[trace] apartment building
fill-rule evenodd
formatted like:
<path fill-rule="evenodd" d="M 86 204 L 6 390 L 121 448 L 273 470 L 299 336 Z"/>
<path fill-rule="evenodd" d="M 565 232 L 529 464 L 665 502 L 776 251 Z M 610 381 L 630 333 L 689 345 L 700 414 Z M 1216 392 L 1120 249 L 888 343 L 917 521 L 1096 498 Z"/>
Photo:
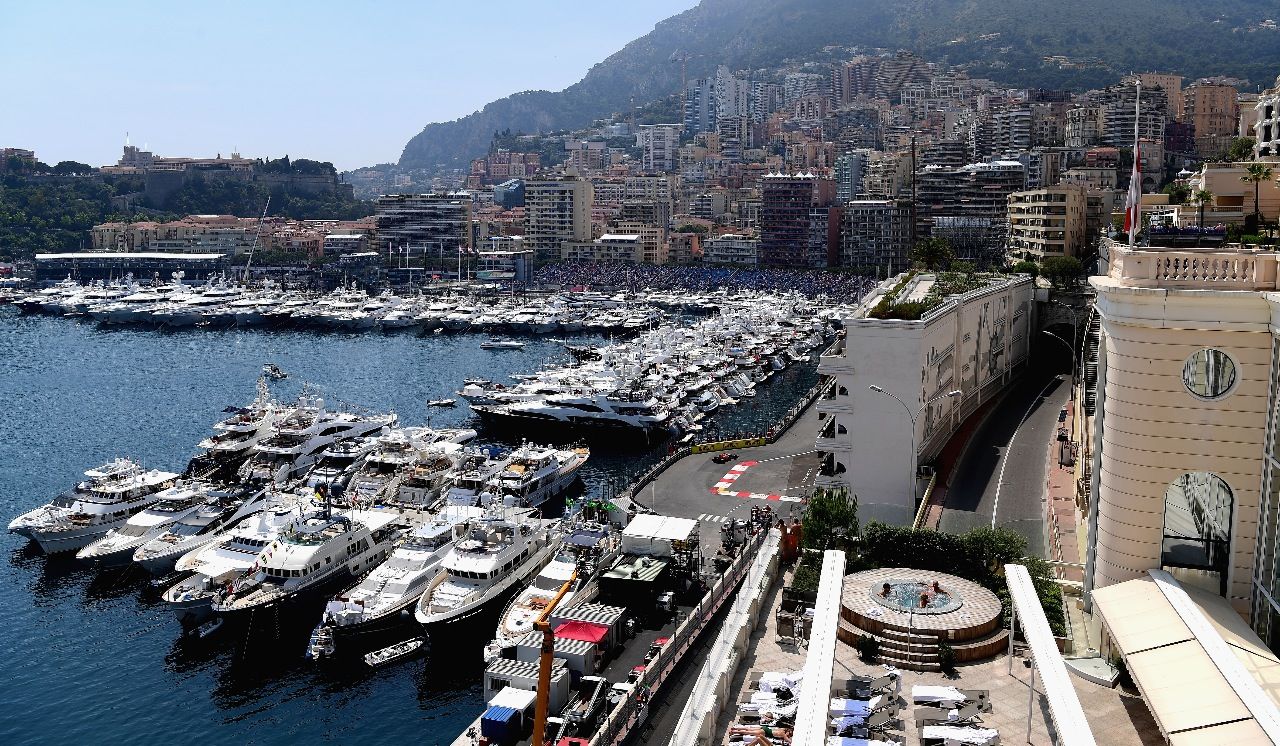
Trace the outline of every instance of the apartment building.
<path fill-rule="evenodd" d="M 893 275 L 906 268 L 911 247 L 911 226 L 912 208 L 909 200 L 853 200 L 842 203 L 842 225 L 838 266 L 856 268 L 885 268 L 885 276 Z"/>
<path fill-rule="evenodd" d="M 1238 92 L 1234 86 L 1211 80 L 1199 80 L 1184 89 L 1184 108 L 1182 121 L 1194 127 L 1195 150 L 1203 157 L 1220 157 L 1226 154 L 1239 126 L 1240 113 Z"/>
<path fill-rule="evenodd" d="M 930 235 L 949 238 L 957 255 L 988 265 L 1001 264 L 1004 258 L 1004 245 L 1007 238 L 1008 195 L 1025 189 L 1025 166 L 1019 161 L 996 160 L 989 162 L 969 164 L 959 168 L 926 167 L 917 176 L 916 195 L 917 236 Z"/>
<path fill-rule="evenodd" d="M 806 248 L 809 229 L 809 211 L 815 204 L 816 177 L 810 173 L 791 174 L 771 173 L 761 179 L 760 247 L 759 262 L 762 266 L 783 267 L 801 267 L 807 264 Z"/>
<path fill-rule="evenodd" d="M 640 125 L 637 129 L 637 146 L 643 148 L 643 170 L 652 173 L 666 173 L 674 170 L 680 141 L 681 125 L 675 124 L 656 124 L 652 125 Z"/>
<path fill-rule="evenodd" d="M 1039 262 L 1051 256 L 1082 256 L 1087 245 L 1087 205 L 1086 190 L 1081 186 L 1062 185 L 1013 193 L 1008 196 L 1008 212 L 1009 234 L 1007 251 L 1010 261 L 1028 259 Z"/>
<path fill-rule="evenodd" d="M 757 265 L 760 245 L 760 240 L 748 236 L 732 234 L 725 234 L 708 239 L 703 243 L 702 256 L 702 261 L 707 264 L 753 267 Z"/>
<path fill-rule="evenodd" d="M 380 196 L 375 203 L 376 243 L 380 250 L 390 245 L 407 256 L 453 252 L 470 247 L 472 199 L 468 192 L 439 192 L 428 194 L 397 194 Z"/>
<path fill-rule="evenodd" d="M 591 217 L 594 193 L 592 182 L 569 174 L 561 178 L 528 180 L 525 186 L 526 225 L 524 234 L 526 248 L 533 250 L 536 260 L 560 259 L 562 245 L 566 242 L 589 242 L 593 239 Z"/>

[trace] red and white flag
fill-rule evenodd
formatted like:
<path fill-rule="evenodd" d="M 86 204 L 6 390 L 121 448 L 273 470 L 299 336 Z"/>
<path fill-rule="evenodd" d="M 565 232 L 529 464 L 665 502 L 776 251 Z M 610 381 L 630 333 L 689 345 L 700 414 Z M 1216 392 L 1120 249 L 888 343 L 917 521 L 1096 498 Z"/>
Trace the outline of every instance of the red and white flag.
<path fill-rule="evenodd" d="M 1124 231 L 1128 234 L 1130 247 L 1135 245 L 1136 234 L 1140 229 L 1142 189 L 1141 182 L 1141 153 L 1139 137 L 1141 82 L 1137 82 L 1137 96 L 1135 106 L 1135 124 L 1133 154 L 1133 164 L 1129 188 L 1126 198 Z"/>

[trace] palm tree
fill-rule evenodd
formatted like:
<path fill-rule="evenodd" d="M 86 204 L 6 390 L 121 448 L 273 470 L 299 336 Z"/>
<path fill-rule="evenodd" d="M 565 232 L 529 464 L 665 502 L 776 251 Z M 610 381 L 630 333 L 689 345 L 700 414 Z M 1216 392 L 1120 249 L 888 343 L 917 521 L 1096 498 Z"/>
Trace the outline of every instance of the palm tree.
<path fill-rule="evenodd" d="M 1245 174 L 1240 177 L 1242 182 L 1254 184 L 1255 190 L 1255 199 L 1253 216 L 1255 228 L 1260 221 L 1259 198 L 1260 183 L 1264 181 L 1271 181 L 1273 174 L 1272 166 L 1262 163 L 1249 163 L 1245 169 Z"/>
<path fill-rule="evenodd" d="M 1198 227 L 1202 230 L 1204 226 L 1204 215 L 1206 205 L 1214 201 L 1215 196 L 1210 190 L 1200 189 L 1193 192 L 1189 199 L 1190 203 L 1198 206 Z"/>

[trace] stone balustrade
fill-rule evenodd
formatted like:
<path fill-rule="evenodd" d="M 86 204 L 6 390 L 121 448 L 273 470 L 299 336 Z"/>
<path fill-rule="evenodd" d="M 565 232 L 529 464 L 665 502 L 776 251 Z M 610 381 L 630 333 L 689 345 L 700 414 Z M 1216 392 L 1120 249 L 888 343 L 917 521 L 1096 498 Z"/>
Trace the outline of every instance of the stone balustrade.
<path fill-rule="evenodd" d="M 1128 286 L 1179 289 L 1228 290 L 1277 290 L 1277 255 L 1274 251 L 1231 247 L 1166 249 L 1142 246 L 1132 248 L 1114 241 L 1108 241 L 1107 251 L 1110 258 L 1110 277 Z"/>

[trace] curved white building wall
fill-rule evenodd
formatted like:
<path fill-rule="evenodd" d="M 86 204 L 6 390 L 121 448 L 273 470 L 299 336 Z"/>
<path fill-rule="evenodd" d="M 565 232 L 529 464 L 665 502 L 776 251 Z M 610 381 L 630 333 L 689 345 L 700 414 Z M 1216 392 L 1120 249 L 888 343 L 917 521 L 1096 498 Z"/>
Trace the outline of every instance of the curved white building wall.
<path fill-rule="evenodd" d="M 1258 519 L 1263 452 L 1271 374 L 1270 310 L 1262 294 L 1248 290 L 1184 289 L 1131 286 L 1126 277 L 1093 277 L 1102 324 L 1100 392 L 1100 447 L 1096 449 L 1098 481 L 1092 541 L 1092 588 L 1143 577 L 1147 569 L 1162 567 L 1162 539 L 1165 533 L 1165 495 L 1170 485 L 1189 472 L 1206 472 L 1217 475 L 1229 485 L 1233 499 L 1226 595 L 1241 611 L 1248 608 Z M 1183 380 L 1183 367 L 1191 356 L 1207 348 L 1225 352 L 1235 365 L 1235 384 L 1221 397 L 1210 400 L 1191 394 Z"/>

